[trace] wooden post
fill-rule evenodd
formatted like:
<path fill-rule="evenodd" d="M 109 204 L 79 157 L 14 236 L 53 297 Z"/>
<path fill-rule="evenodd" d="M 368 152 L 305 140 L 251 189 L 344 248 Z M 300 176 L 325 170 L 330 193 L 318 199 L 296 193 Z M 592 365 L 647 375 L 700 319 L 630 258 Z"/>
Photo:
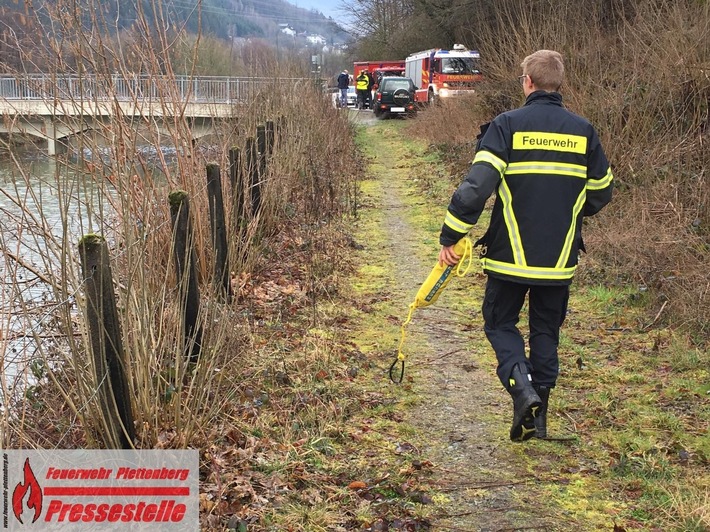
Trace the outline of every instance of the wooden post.
<path fill-rule="evenodd" d="M 232 189 L 232 196 L 233 200 L 232 207 L 233 223 L 236 230 L 240 233 L 244 228 L 243 220 L 245 216 L 246 200 L 247 202 L 246 194 L 244 165 L 242 163 L 243 158 L 241 149 L 234 147 L 229 151 L 230 165 L 230 178 Z"/>
<path fill-rule="evenodd" d="M 232 193 L 236 200 L 237 193 L 243 194 L 239 182 L 241 175 L 240 169 L 241 163 L 241 150 L 237 147 L 233 147 L 229 149 L 229 161 L 230 183 L 232 189 Z"/>
<path fill-rule="evenodd" d="M 256 217 L 261 205 L 261 194 L 259 178 L 259 160 L 256 140 L 253 136 L 246 139 L 246 162 L 250 178 L 250 185 L 251 211 L 252 217 Z"/>
<path fill-rule="evenodd" d="M 275 137 L 275 129 L 273 121 L 266 121 L 266 153 L 270 158 L 273 153 L 274 149 Z"/>
<path fill-rule="evenodd" d="M 263 182 L 266 171 L 267 153 L 267 142 L 266 127 L 263 125 L 258 125 L 257 128 L 257 138 L 259 158 L 259 173 L 261 181 Z"/>
<path fill-rule="evenodd" d="M 194 233 L 191 226 L 188 195 L 184 190 L 178 190 L 169 193 L 169 199 L 173 231 L 173 247 L 183 320 L 183 331 L 185 342 L 185 352 L 190 363 L 196 363 L 199 358 L 201 348 L 202 330 L 198 323 L 200 303 L 199 287 L 197 282 L 196 263 L 194 248 Z"/>
<path fill-rule="evenodd" d="M 245 247 L 248 222 L 247 213 L 249 208 L 247 204 L 250 197 L 250 191 L 247 185 L 248 181 L 248 171 L 249 159 L 247 150 L 247 158 L 239 148 L 233 148 L 230 152 L 230 177 L 232 184 L 232 225 L 235 235 L 234 240 L 238 257 L 242 257 Z"/>
<path fill-rule="evenodd" d="M 242 162 L 242 153 L 239 148 L 234 147 L 229 150 L 230 172 L 230 179 L 232 191 L 232 225 L 235 236 L 235 241 L 237 248 L 237 253 L 241 253 L 243 239 L 247 223 L 245 218 L 246 200 L 245 174 Z"/>
<path fill-rule="evenodd" d="M 266 128 L 263 124 L 257 127 L 257 133 L 258 155 L 259 167 L 258 171 L 260 187 L 260 191 L 259 195 L 261 196 L 261 188 L 266 180 L 267 156 L 267 141 Z"/>
<path fill-rule="evenodd" d="M 78 243 L 86 296 L 88 325 L 97 383 L 97 395 L 107 431 L 103 436 L 105 445 L 109 448 L 132 449 L 135 433 L 131 403 L 131 393 L 128 385 L 126 356 L 123 349 L 121 332 L 114 292 L 107 244 L 104 238 L 95 234 L 87 234 Z"/>
<path fill-rule="evenodd" d="M 220 170 L 218 164 L 208 164 L 206 168 L 207 180 L 207 190 L 208 194 L 213 248 L 215 253 L 214 264 L 213 282 L 216 290 L 226 302 L 231 302 L 231 291 L 229 261 L 228 254 L 224 206 Z"/>

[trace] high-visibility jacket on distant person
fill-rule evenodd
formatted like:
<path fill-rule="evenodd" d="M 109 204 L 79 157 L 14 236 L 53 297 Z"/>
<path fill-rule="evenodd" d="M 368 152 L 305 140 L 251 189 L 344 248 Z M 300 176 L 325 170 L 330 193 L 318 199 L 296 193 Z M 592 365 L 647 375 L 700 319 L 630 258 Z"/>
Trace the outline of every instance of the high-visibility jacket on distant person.
<path fill-rule="evenodd" d="M 363 73 L 359 75 L 356 79 L 356 90 L 368 90 L 369 80 L 368 76 Z"/>
<path fill-rule="evenodd" d="M 445 246 L 452 245 L 469 232 L 480 216 L 488 197 L 496 190 L 496 197 L 488 230 L 478 243 L 482 245 L 482 265 L 486 274 L 507 280 L 536 284 L 570 284 L 577 266 L 579 249 L 584 250 L 581 233 L 583 217 L 594 215 L 612 199 L 613 175 L 595 129 L 587 120 L 564 109 L 561 94 L 536 91 L 528 96 L 523 107 L 498 115 L 482 132 L 473 163 L 465 180 L 453 195 L 440 236 L 440 243 Z"/>

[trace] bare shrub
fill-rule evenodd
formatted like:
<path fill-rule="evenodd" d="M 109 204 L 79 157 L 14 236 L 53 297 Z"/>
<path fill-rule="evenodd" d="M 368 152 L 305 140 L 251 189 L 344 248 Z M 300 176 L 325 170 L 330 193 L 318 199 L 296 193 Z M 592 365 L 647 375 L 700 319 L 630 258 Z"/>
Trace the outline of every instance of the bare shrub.
<path fill-rule="evenodd" d="M 18 161 L 15 193 L 8 192 L 20 214 L 7 221 L 2 243 L 11 284 L 8 297 L 19 311 L 32 316 L 34 301 L 23 289 L 19 271 L 33 270 L 48 287 L 46 319 L 31 324 L 30 335 L 36 348 L 18 368 L 24 387 L 3 381 L 4 405 L 13 401 L 21 415 L 7 414 L 1 440 L 9 447 L 32 445 L 101 446 L 105 423 L 93 397 L 97 385 L 92 375 L 76 242 L 86 231 L 104 234 L 110 245 L 124 345 L 130 359 L 129 376 L 139 447 L 182 447 L 207 442 L 207 430 L 220 414 L 224 401 L 235 396 L 239 383 L 232 380 L 257 361 L 249 348 L 253 315 L 240 309 L 260 280 L 273 274 L 283 250 L 295 239 L 306 272 L 312 308 L 327 288 L 326 279 L 339 264 L 327 259 L 338 235 L 327 224 L 351 210 L 354 191 L 352 133 L 346 119 L 329 105 L 316 81 L 303 76 L 297 65 L 277 61 L 265 50 L 240 58 L 246 63 L 258 56 L 265 63 L 247 66 L 273 80 L 234 104 L 233 117 L 220 123 L 208 138 L 193 142 L 196 121 L 189 121 L 179 109 L 191 96 L 192 73 L 197 72 L 199 40 L 171 30 L 167 20 L 152 27 L 140 13 L 128 39 L 118 40 L 109 21 L 101 19 L 98 2 L 87 28 L 85 17 L 59 2 L 51 28 L 42 14 L 28 14 L 28 30 L 47 35 L 43 49 L 17 47 L 18 78 L 42 70 L 44 94 L 58 94 L 69 77 L 79 84 L 54 102 L 64 107 L 63 125 L 70 131 L 94 130 L 91 134 L 78 135 L 69 148 L 77 157 L 59 157 L 52 191 L 61 199 L 60 220 L 51 223 L 42 215 L 42 195 L 31 195 L 32 174 Z M 246 246 L 236 246 L 232 235 L 230 250 L 235 301 L 231 306 L 216 302 L 209 279 L 213 258 L 204 166 L 211 161 L 220 165 L 228 213 L 232 212 L 228 165 L 228 149 L 239 146 L 269 119 L 277 124 L 276 143 L 262 175 L 262 210 L 247 219 Z M 190 199 L 199 279 L 203 297 L 199 319 L 205 330 L 200 361 L 192 367 L 185 358 L 173 253 L 168 193 L 177 188 L 187 191 Z M 25 397 L 13 395 L 31 386 L 39 408 L 56 412 L 56 430 L 39 437 L 35 421 L 41 410 L 31 410 Z M 37 248 L 42 264 L 34 265 L 10 248 L 19 236 Z M 74 109 L 99 109 L 106 119 L 92 122 Z M 119 102 L 119 83 L 128 85 L 132 102 Z M 135 114 L 131 109 L 149 101 L 153 111 Z M 67 43 L 61 35 L 79 35 L 77 42 Z M 50 333 L 59 345 L 51 346 L 44 340 Z M 175 66 L 173 52 L 179 54 L 180 66 Z"/>

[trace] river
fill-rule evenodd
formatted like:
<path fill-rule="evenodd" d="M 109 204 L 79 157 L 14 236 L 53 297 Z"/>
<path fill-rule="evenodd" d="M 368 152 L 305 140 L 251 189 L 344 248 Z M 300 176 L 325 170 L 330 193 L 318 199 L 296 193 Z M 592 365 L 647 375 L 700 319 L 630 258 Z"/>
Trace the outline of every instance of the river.
<path fill-rule="evenodd" d="M 52 282 L 60 284 L 63 277 L 75 280 L 63 284 L 76 286 L 80 277 L 77 244 L 82 235 L 90 233 L 109 234 L 108 226 L 115 218 L 109 198 L 118 199 L 113 185 L 98 172 L 77 172 L 78 162 L 76 154 L 67 159 L 48 157 L 43 150 L 31 146 L 27 147 L 13 147 L 12 153 L 0 150 L 0 275 L 0 362 L 3 372 L 3 392 L 17 387 L 17 381 L 43 373 L 40 367 L 48 357 L 47 349 L 56 349 L 56 311 L 59 305 L 75 305 L 72 289 L 68 286 L 64 289 L 65 296 L 57 296 L 63 292 L 53 289 Z M 175 165 L 178 151 L 172 146 L 139 146 L 136 154 L 150 169 L 151 179 L 161 181 L 164 177 L 161 164 Z M 97 147 L 95 155 L 84 148 L 83 159 L 98 168 L 102 161 L 108 161 L 111 155 L 106 148 Z"/>
<path fill-rule="evenodd" d="M 56 348 L 56 310 L 58 305 L 74 301 L 60 301 L 47 279 L 59 279 L 62 266 L 76 259 L 75 246 L 82 234 L 100 230 L 100 222 L 107 208 L 101 197 L 99 185 L 83 174 L 78 174 L 67 165 L 45 155 L 35 148 L 13 149 L 12 156 L 7 152 L 0 153 L 0 280 L 2 287 L 0 297 L 0 357 L 3 373 L 3 394 L 18 387 L 20 383 L 40 377 L 48 349 Z"/>

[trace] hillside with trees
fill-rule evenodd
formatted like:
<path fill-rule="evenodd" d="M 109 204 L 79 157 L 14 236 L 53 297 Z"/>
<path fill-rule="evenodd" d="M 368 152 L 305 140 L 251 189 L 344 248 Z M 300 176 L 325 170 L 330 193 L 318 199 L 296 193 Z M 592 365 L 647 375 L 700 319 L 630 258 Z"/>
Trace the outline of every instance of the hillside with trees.
<path fill-rule="evenodd" d="M 51 32 L 58 20 L 70 18 L 81 22 L 82 29 L 94 32 L 100 29 L 105 33 L 115 35 L 135 31 L 137 24 L 144 24 L 147 31 L 154 31 L 157 26 L 166 27 L 174 34 L 181 33 L 226 41 L 261 38 L 276 46 L 282 25 L 288 25 L 296 33 L 322 35 L 328 44 L 347 42 L 349 37 L 345 30 L 332 20 L 313 10 L 303 9 L 282 0 L 204 0 L 195 3 L 182 0 L 166 2 L 156 2 L 152 0 L 124 0 L 116 2 L 102 2 L 96 10 L 90 1 L 70 4 L 56 0 L 36 5 L 25 0 L 0 0 L 0 21 L 4 29 L 0 34 L 0 48 L 3 52 L 3 60 L 18 68 L 13 58 L 18 47 L 42 49 L 44 42 L 36 40 L 36 35 L 26 32 L 31 25 L 30 20 L 35 19 Z"/>
<path fill-rule="evenodd" d="M 75 3 L 76 12 L 87 24 L 95 18 L 102 19 L 119 29 L 129 28 L 140 16 L 150 25 L 166 19 L 192 33 L 200 32 L 223 38 L 266 36 L 274 35 L 280 23 L 290 24 L 301 31 L 333 33 L 342 39 L 344 31 L 318 11 L 302 8 L 283 0 L 203 0 L 196 2 L 177 0 L 156 3 L 149 0 L 121 0 L 117 2 L 102 2 L 98 13 L 85 2 Z M 30 11 L 35 10 L 47 18 L 56 15 L 55 11 L 62 2 L 46 2 L 38 5 L 22 0 L 0 0 L 0 13 L 7 26 L 14 17 L 29 16 Z M 68 14 L 66 8 L 61 8 L 64 15 Z"/>

